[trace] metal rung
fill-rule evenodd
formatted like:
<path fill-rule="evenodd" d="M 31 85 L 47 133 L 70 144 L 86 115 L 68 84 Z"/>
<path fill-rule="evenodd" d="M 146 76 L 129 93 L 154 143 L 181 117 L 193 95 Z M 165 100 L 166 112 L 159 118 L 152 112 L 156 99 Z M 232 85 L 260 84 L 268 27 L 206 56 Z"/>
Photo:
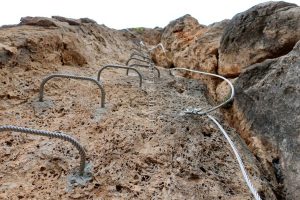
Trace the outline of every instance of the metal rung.
<path fill-rule="evenodd" d="M 66 134 L 62 133 L 45 131 L 43 130 L 38 130 L 27 128 L 15 126 L 7 125 L 3 126 L 0 126 L 0 132 L 9 131 L 19 132 L 24 133 L 36 135 L 45 136 L 52 138 L 58 138 L 69 142 L 76 147 L 79 152 L 81 157 L 80 162 L 80 168 L 79 173 L 81 177 L 84 173 L 85 166 L 86 160 L 86 156 L 84 148 L 80 144 L 77 140 L 70 136 Z"/>
<path fill-rule="evenodd" d="M 103 86 L 96 80 L 92 78 L 80 76 L 69 75 L 65 74 L 54 74 L 46 77 L 42 82 L 40 86 L 39 95 L 39 101 L 42 102 L 43 100 L 44 91 L 44 87 L 47 81 L 48 81 L 53 78 L 63 78 L 74 79 L 85 80 L 93 82 L 100 88 L 101 92 L 101 107 L 104 108 L 105 106 L 105 92 Z"/>
<path fill-rule="evenodd" d="M 100 76 L 102 71 L 107 68 L 118 68 L 127 69 L 127 71 L 129 70 L 133 70 L 138 74 L 140 79 L 139 86 L 142 87 L 142 76 L 140 72 L 136 69 L 132 67 L 119 65 L 107 65 L 105 66 L 98 71 L 97 80 L 100 81 Z"/>
<path fill-rule="evenodd" d="M 149 65 L 140 64 L 134 63 L 135 64 L 130 64 L 129 67 L 133 68 L 134 66 L 148 68 L 152 67 Z M 157 67 L 153 65 L 153 67 L 152 65 L 153 69 L 155 69 L 157 71 L 158 77 L 159 79 L 160 77 L 160 71 Z M 127 69 L 127 76 L 129 73 L 129 69 Z"/>
<path fill-rule="evenodd" d="M 133 57 L 131 57 L 127 60 L 126 64 L 128 67 L 129 62 L 133 60 L 139 61 L 145 63 L 150 64 L 154 63 L 152 61 L 148 61 L 141 59 Z"/>

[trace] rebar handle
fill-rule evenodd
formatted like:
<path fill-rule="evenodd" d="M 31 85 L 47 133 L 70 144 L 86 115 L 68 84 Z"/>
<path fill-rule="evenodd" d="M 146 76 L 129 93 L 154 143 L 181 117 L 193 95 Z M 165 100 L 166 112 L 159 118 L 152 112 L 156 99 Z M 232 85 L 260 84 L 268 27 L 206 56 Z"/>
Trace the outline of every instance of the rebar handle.
<path fill-rule="evenodd" d="M 130 69 L 135 71 L 138 75 L 140 79 L 139 86 L 140 87 L 142 87 L 142 76 L 140 72 L 136 69 L 132 67 L 120 65 L 106 65 L 103 67 L 98 71 L 97 80 L 100 81 L 100 76 L 103 70 L 109 68 L 120 68 L 130 70 Z"/>
<path fill-rule="evenodd" d="M 101 83 L 94 79 L 89 77 L 79 76 L 63 74 L 52 74 L 43 79 L 43 80 L 40 86 L 39 93 L 39 101 L 42 102 L 43 100 L 44 91 L 44 87 L 47 81 L 51 80 L 50 79 L 59 77 L 60 78 L 66 78 L 70 79 L 85 80 L 90 81 L 94 83 L 100 88 L 101 92 L 101 107 L 104 108 L 105 106 L 105 92 L 103 86 L 102 87 Z"/>
<path fill-rule="evenodd" d="M 135 66 L 139 67 L 150 68 L 150 65 L 141 64 L 133 63 L 134 64 L 130 64 L 129 67 L 133 68 Z M 157 71 L 158 77 L 159 79 L 160 77 L 160 71 L 157 67 L 153 65 L 152 67 Z M 128 68 L 126 74 L 128 75 L 129 74 L 129 70 Z"/>
<path fill-rule="evenodd" d="M 126 64 L 128 67 L 129 62 L 132 60 L 134 60 L 149 64 L 154 63 L 152 61 L 148 61 L 141 59 L 133 57 L 131 57 L 127 60 Z"/>
<path fill-rule="evenodd" d="M 81 176 L 84 174 L 84 170 L 85 166 L 86 158 L 85 150 L 84 149 L 77 140 L 70 136 L 66 134 L 57 132 L 51 132 L 42 130 L 38 130 L 27 128 L 15 126 L 7 125 L 3 125 L 5 126 L 0 126 L 0 132 L 7 131 L 11 131 L 24 133 L 36 135 L 45 136 L 52 138 L 58 138 L 69 142 L 77 148 L 81 157 L 80 164 L 80 168 L 79 172 Z"/>
<path fill-rule="evenodd" d="M 133 52 L 130 57 L 131 58 L 135 57 L 134 56 L 138 57 L 142 57 L 141 58 L 150 62 L 152 62 L 152 59 L 151 58 L 140 53 L 134 52 Z"/>

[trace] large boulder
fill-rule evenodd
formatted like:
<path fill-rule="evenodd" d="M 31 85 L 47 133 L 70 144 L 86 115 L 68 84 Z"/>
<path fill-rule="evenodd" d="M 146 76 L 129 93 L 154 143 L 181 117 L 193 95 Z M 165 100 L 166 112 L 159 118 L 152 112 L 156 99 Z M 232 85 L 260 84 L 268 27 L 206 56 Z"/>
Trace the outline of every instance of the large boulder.
<path fill-rule="evenodd" d="M 134 40 L 139 40 L 144 42 L 148 45 L 156 45 L 161 42 L 161 37 L 163 29 L 158 27 L 154 28 L 154 29 L 142 27 L 137 27 L 135 28 L 131 28 L 123 30 L 122 30 L 126 36 L 127 35 L 130 38 Z"/>
<path fill-rule="evenodd" d="M 161 39 L 165 48 L 169 51 L 175 52 L 179 52 L 181 51 L 195 40 L 197 36 L 202 34 L 205 30 L 205 26 L 204 25 L 200 25 L 196 19 L 189 15 L 184 15 L 184 16 L 170 22 L 164 29 Z"/>
<path fill-rule="evenodd" d="M 300 39 L 300 9 L 297 5 L 280 1 L 281 2 L 268 2 L 257 5 L 245 11 L 234 16 L 226 28 L 222 37 L 219 52 L 219 64 L 218 73 L 228 77 L 236 77 L 240 74 L 242 69 L 252 64 L 261 62 L 267 59 L 274 58 L 284 55 L 291 51 L 296 42 Z"/>
<path fill-rule="evenodd" d="M 279 58 L 266 60 L 266 61 L 248 67 L 239 77 L 235 82 L 236 94 L 231 120 L 232 122 L 242 135 L 252 150 L 265 166 L 267 173 L 274 173 L 279 184 L 283 183 L 287 193 L 287 199 L 300 199 L 300 103 L 300 42 L 298 42 L 292 51 L 288 54 Z"/>
<path fill-rule="evenodd" d="M 166 49 L 166 53 L 157 50 L 153 56 L 155 62 L 159 65 L 167 67 L 181 67 L 204 71 L 213 73 L 217 73 L 218 63 L 218 50 L 222 34 L 229 21 L 226 20 L 206 26 L 199 24 L 197 20 L 189 15 L 186 15 L 171 22 L 166 26 L 162 35 L 162 43 Z M 219 80 L 193 73 L 185 73 L 185 77 L 191 77 L 196 79 L 200 79 L 205 82 L 212 97 L 215 98 L 215 92 L 216 86 Z"/>

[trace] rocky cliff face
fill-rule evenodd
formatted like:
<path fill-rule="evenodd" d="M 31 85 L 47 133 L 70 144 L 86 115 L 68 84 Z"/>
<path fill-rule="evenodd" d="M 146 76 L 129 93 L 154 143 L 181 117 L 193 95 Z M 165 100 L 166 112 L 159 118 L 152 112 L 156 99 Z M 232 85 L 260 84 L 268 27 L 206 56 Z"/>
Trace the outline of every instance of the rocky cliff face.
<path fill-rule="evenodd" d="M 218 73 L 228 77 L 236 77 L 240 74 L 242 69 L 246 68 L 250 65 L 263 61 L 270 58 L 275 58 L 286 54 L 293 49 L 294 45 L 300 38 L 300 9 L 297 5 L 284 2 L 267 2 L 253 7 L 246 11 L 234 16 L 226 28 L 223 33 L 219 50 L 219 56 L 220 54 Z"/>
<path fill-rule="evenodd" d="M 282 2 L 268 2 L 253 7 L 246 11 L 238 14 L 232 19 L 204 26 L 188 14 L 172 22 L 163 29 L 132 28 L 127 30 L 114 30 L 99 24 L 89 18 L 73 19 L 56 16 L 51 18 L 35 17 L 22 17 L 20 25 L 0 27 L 0 118 L 3 124 L 12 124 L 70 132 L 80 139 L 89 153 L 88 160 L 93 164 L 95 175 L 87 186 L 72 188 L 66 192 L 65 181 L 70 170 L 74 167 L 66 158 L 76 163 L 75 153 L 68 146 L 30 137 L 28 142 L 22 137 L 16 135 L 1 137 L 1 170 L 8 174 L 0 174 L 0 198 L 35 198 L 54 197 L 58 199 L 86 199 L 90 198 L 147 199 L 156 197 L 163 199 L 171 196 L 175 199 L 252 199 L 243 181 L 237 165 L 224 139 L 205 118 L 188 118 L 177 115 L 182 109 L 192 105 L 207 106 L 206 100 L 200 92 L 207 92 L 210 101 L 221 101 L 228 96 L 229 90 L 225 82 L 189 73 L 183 74 L 186 78 L 200 79 L 204 85 L 195 80 L 172 78 L 162 69 L 162 77 L 155 86 L 155 94 L 151 88 L 147 70 L 143 72 L 144 88 L 136 89 L 136 76 L 121 77 L 119 70 L 111 70 L 102 78 L 107 94 L 107 108 L 102 110 L 98 108 L 98 91 L 94 90 L 86 95 L 80 94 L 92 89 L 88 84 L 77 84 L 63 80 L 51 83 L 46 90 L 50 100 L 42 105 L 38 103 L 36 97 L 41 79 L 52 72 L 74 73 L 94 77 L 100 65 L 112 63 L 124 64 L 137 43 L 142 40 L 150 47 L 162 43 L 166 51 L 157 48 L 150 52 L 155 64 L 168 68 L 183 67 L 220 74 L 230 78 L 236 88 L 236 96 L 232 107 L 223 109 L 224 119 L 240 133 L 225 125 L 227 130 L 236 143 L 250 173 L 251 178 L 263 199 L 299 199 L 299 176 L 300 92 L 299 85 L 300 23 L 299 7 L 293 4 Z M 155 120 L 151 120 L 147 103 L 151 94 L 157 101 L 154 108 Z M 59 96 L 61 90 L 69 97 Z M 70 83 L 69 90 L 62 88 Z M 32 192 L 38 190 L 35 197 Z M 57 152 L 49 156 L 49 152 Z M 79 96 L 79 100 L 72 99 Z"/>
<path fill-rule="evenodd" d="M 298 49 L 297 43 L 300 39 L 300 8 L 294 4 L 283 2 L 267 2 L 255 6 L 244 12 L 238 14 L 229 20 L 207 26 L 200 25 L 195 19 L 188 15 L 173 21 L 164 29 L 161 39 L 167 50 L 166 55 L 159 51 L 154 52 L 153 59 L 159 64 L 166 67 L 185 67 L 219 74 L 229 78 L 237 88 L 237 94 L 233 108 L 228 110 L 224 110 L 225 117 L 240 133 L 262 164 L 268 178 L 278 193 L 278 199 L 299 199 L 299 161 L 300 157 L 298 153 L 299 145 L 299 108 L 299 72 Z M 209 96 L 216 101 L 221 101 L 228 96 L 229 88 L 225 82 L 191 74 L 184 74 L 184 76 L 203 80 L 208 88 Z M 271 58 L 275 60 L 267 60 Z"/>
<path fill-rule="evenodd" d="M 99 25 L 88 19 L 75 20 L 56 16 L 54 18 L 30 17 L 22 18 L 19 26 L 9 27 L 2 27 L 0 32 L 1 42 L 1 54 L 0 65 L 32 67 L 34 66 L 38 68 L 43 67 L 43 65 L 59 66 L 67 65 L 74 66 L 96 65 L 101 60 L 108 59 L 114 59 L 118 61 L 124 62 L 129 53 L 128 46 L 134 46 L 130 40 L 118 31 Z M 120 55 L 114 52 L 115 49 L 119 49 Z"/>
<path fill-rule="evenodd" d="M 221 22 L 215 23 L 209 26 L 200 25 L 197 20 L 189 15 L 184 16 L 171 22 L 163 30 L 161 38 L 161 42 L 164 46 L 166 50 L 166 53 L 160 49 L 155 51 L 153 54 L 153 59 L 158 65 L 168 67 L 184 67 L 199 70 L 216 73 L 218 69 L 218 50 L 222 33 L 229 21 L 225 20 Z M 218 80 L 215 80 L 195 74 L 184 74 L 186 76 L 203 80 L 207 85 L 209 90 L 213 97 L 215 97 L 214 92 L 217 86 Z"/>
<path fill-rule="evenodd" d="M 281 183 L 285 182 L 288 195 L 287 199 L 300 199 L 299 195 L 300 187 L 299 183 L 300 177 L 300 143 L 299 139 L 300 127 L 299 119 L 300 107 L 300 42 L 298 42 L 292 51 L 286 55 L 276 59 L 272 59 L 253 65 L 242 73 L 235 83 L 236 93 L 236 97 L 233 108 L 235 118 L 230 121 L 243 132 L 252 133 L 247 142 L 251 145 L 253 150 L 259 158 L 263 158 L 262 161 L 266 168 L 272 169 L 272 165 L 276 176 L 277 182 Z"/>
<path fill-rule="evenodd" d="M 0 33 L 0 117 L 1 125 L 8 124 L 52 131 L 62 131 L 78 139 L 87 151 L 87 160 L 92 169 L 92 178 L 83 186 L 75 186 L 70 183 L 69 176 L 78 166 L 78 154 L 71 146 L 59 140 L 51 140 L 42 137 L 6 132 L 0 137 L 0 199 L 7 199 L 139 199 L 236 199 L 251 198 L 252 196 L 244 182 L 238 165 L 231 153 L 229 145 L 219 132 L 206 117 L 187 117 L 180 115 L 186 105 L 209 106 L 203 94 L 205 87 L 196 80 L 171 77 L 166 70 L 161 69 L 162 77 L 153 84 L 148 69 L 141 71 L 143 75 L 143 87 L 139 89 L 136 75 L 125 76 L 121 70 L 106 70 L 100 78 L 106 92 L 106 108 L 100 108 L 99 99 L 99 88 L 87 82 L 77 80 L 59 79 L 52 79 L 46 84 L 44 102 L 38 102 L 39 85 L 45 76 L 56 72 L 94 77 L 101 66 L 110 63 L 124 64 L 130 53 L 136 39 L 128 35 L 128 31 L 118 31 L 99 25 L 88 19 L 75 20 L 56 16 L 52 18 L 32 17 L 23 18 L 20 25 L 1 28 Z M 276 198 L 269 181 L 265 178 L 260 165 L 236 132 L 225 124 L 229 134 L 233 136 L 235 142 L 242 155 L 252 181 L 261 195 L 269 199 Z M 150 107 L 149 102 L 154 100 L 156 102 Z"/>

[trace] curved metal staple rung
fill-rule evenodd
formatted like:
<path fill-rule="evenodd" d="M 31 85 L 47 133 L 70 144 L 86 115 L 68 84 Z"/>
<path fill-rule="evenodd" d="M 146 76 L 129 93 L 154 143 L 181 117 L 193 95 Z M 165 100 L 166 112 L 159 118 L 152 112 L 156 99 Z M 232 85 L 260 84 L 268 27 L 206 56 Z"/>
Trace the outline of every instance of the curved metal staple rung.
<path fill-rule="evenodd" d="M 152 62 L 152 59 L 151 58 L 140 53 L 134 52 L 133 52 L 130 57 L 131 58 L 133 58 L 135 55 L 135 57 L 139 57 L 143 59 L 144 60 L 148 60 L 146 61 Z"/>
<path fill-rule="evenodd" d="M 152 61 L 148 61 L 141 59 L 133 57 L 131 57 L 127 60 L 126 65 L 128 65 L 131 60 L 134 60 L 149 64 L 154 63 Z"/>
<path fill-rule="evenodd" d="M 191 112 L 190 114 L 195 114 L 202 115 L 207 114 L 215 110 L 232 101 L 233 98 L 235 93 L 234 90 L 234 88 L 231 82 L 227 79 L 219 75 L 206 72 L 199 71 L 197 70 L 193 70 L 185 68 L 174 68 L 170 69 L 170 74 L 173 75 L 172 72 L 174 70 L 182 70 L 191 72 L 196 73 L 212 76 L 220 78 L 227 82 L 231 88 L 231 94 L 229 98 L 225 101 L 218 105 L 209 109 L 208 108 L 203 110 L 204 109 L 199 109 L 196 113 Z"/>
<path fill-rule="evenodd" d="M 65 74 L 53 74 L 48 76 L 44 79 L 43 80 L 40 86 L 39 95 L 39 101 L 43 102 L 44 89 L 44 85 L 45 87 L 46 82 L 53 78 L 59 77 L 60 78 L 65 78 L 74 79 L 85 80 L 93 82 L 100 88 L 101 92 L 101 107 L 104 108 L 105 106 L 105 92 L 103 86 L 96 80 L 92 78 L 80 76 L 69 75 Z"/>
<path fill-rule="evenodd" d="M 130 51 L 134 51 L 141 52 L 141 50 L 135 47 L 131 48 L 130 47 Z"/>
<path fill-rule="evenodd" d="M 0 132 L 7 131 L 11 131 L 24 133 L 36 135 L 45 136 L 52 138 L 58 138 L 69 142 L 76 147 L 79 152 L 81 157 L 80 164 L 80 168 L 79 172 L 81 176 L 84 174 L 84 170 L 85 166 L 86 158 L 85 150 L 84 149 L 77 140 L 70 136 L 66 134 L 62 133 L 45 131 L 41 130 L 38 130 L 27 128 L 15 126 L 7 125 L 5 126 L 0 126 Z"/>
<path fill-rule="evenodd" d="M 150 65 L 146 65 L 134 63 L 135 64 L 131 64 L 128 66 L 133 68 L 135 66 L 139 67 L 150 68 Z M 158 77 L 159 79 L 160 77 L 160 71 L 157 67 L 152 64 L 154 69 L 157 71 Z M 127 76 L 129 73 L 129 69 L 127 69 L 127 74 L 126 72 Z"/>
<path fill-rule="evenodd" d="M 141 51 L 143 50 L 139 50 L 136 48 L 131 48 L 130 50 L 134 52 L 132 53 L 136 53 L 144 56 L 150 58 L 149 53 L 147 52 Z"/>
<path fill-rule="evenodd" d="M 120 68 L 129 70 L 129 69 L 133 70 L 138 74 L 140 79 L 139 86 L 142 87 L 142 76 L 140 72 L 136 69 L 132 67 L 119 65 L 107 65 L 105 66 L 98 71 L 97 80 L 100 81 L 100 76 L 102 71 L 107 68 Z"/>
<path fill-rule="evenodd" d="M 237 160 L 243 175 L 245 182 L 246 180 L 247 185 L 252 193 L 256 200 L 261 200 L 260 196 L 259 195 L 254 187 L 251 182 L 248 176 L 241 158 L 240 157 L 238 152 L 234 144 L 226 132 L 223 128 L 218 122 L 215 118 L 208 114 L 207 115 L 217 126 L 221 131 L 222 133 L 225 137 L 229 143 L 232 149 Z"/>

